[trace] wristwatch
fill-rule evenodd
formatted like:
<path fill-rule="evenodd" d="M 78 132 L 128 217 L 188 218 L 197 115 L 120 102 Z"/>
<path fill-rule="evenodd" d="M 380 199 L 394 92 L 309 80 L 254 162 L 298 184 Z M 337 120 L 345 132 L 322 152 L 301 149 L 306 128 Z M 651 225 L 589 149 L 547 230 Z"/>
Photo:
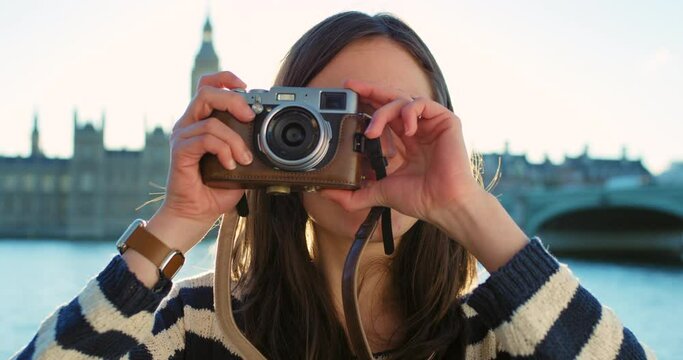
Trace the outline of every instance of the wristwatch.
<path fill-rule="evenodd" d="M 146 229 L 147 222 L 142 219 L 135 219 L 117 241 L 116 245 L 120 253 L 123 254 L 130 248 L 135 250 L 149 260 L 158 267 L 160 274 L 167 279 L 172 279 L 184 263 L 185 259 L 184 255 L 178 250 L 171 249 Z"/>

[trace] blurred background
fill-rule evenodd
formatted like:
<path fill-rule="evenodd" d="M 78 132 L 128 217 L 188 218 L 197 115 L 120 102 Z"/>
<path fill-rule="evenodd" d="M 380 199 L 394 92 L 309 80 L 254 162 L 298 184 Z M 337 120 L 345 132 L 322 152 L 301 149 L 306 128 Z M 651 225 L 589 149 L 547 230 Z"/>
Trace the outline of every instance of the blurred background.
<path fill-rule="evenodd" d="M 539 235 L 561 262 L 566 262 L 583 283 L 604 304 L 614 309 L 626 326 L 663 359 L 673 359 L 683 351 L 683 307 L 683 106 L 683 4 L 675 2 L 591 1 L 556 2 L 530 1 L 261 1 L 257 3 L 218 1 L 45 1 L 0 2 L 0 115 L 3 124 L 0 134 L 0 311 L 0 357 L 7 357 L 29 342 L 43 318 L 73 297 L 115 254 L 114 242 L 135 217 L 149 218 L 159 204 L 140 206 L 162 193 L 168 165 L 168 133 L 190 100 L 198 76 L 219 70 L 232 70 L 252 88 L 269 88 L 288 48 L 310 27 L 336 11 L 390 12 L 408 22 L 430 47 L 446 76 L 457 115 L 462 119 L 469 152 L 482 153 L 485 182 L 490 182 L 500 165 L 499 183 L 492 191 L 529 235 Z M 212 269 L 212 234 L 191 252 L 181 277 Z"/>

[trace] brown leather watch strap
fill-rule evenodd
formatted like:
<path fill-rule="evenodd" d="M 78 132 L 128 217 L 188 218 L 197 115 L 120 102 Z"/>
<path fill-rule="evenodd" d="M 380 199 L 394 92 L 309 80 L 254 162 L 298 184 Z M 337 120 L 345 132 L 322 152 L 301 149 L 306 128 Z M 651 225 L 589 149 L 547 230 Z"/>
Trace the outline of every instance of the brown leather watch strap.
<path fill-rule="evenodd" d="M 155 236 L 146 230 L 144 226 L 138 226 L 128 238 L 124 247 L 133 249 L 145 257 L 153 263 L 159 268 L 166 278 L 172 279 L 173 277 L 184 263 L 185 257 L 180 251 L 171 249 Z"/>

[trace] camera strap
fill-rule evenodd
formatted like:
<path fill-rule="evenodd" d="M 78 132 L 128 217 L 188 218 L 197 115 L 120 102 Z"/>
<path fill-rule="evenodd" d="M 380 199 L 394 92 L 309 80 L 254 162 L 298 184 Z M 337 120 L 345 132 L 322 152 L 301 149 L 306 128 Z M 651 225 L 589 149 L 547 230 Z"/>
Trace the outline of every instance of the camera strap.
<path fill-rule="evenodd" d="M 238 230 L 239 218 L 248 216 L 249 211 L 245 194 L 236 205 L 237 216 L 222 215 L 217 243 L 214 288 L 214 306 L 219 326 L 233 352 L 245 359 L 261 360 L 265 358 L 255 346 L 245 337 L 236 324 L 232 309 L 232 295 L 233 281 L 231 273 L 233 259 L 232 254 Z M 342 298 L 347 330 L 352 349 L 358 359 L 363 360 L 370 360 L 374 359 L 363 327 L 358 304 L 358 278 L 357 274 L 359 261 L 367 243 L 381 219 L 384 248 L 386 255 L 391 255 L 394 250 L 394 245 L 391 221 L 390 208 L 378 206 L 373 207 L 355 234 L 355 238 L 345 260 L 342 276 Z M 356 139 L 356 145 L 368 158 L 378 181 L 386 176 L 387 159 L 383 156 L 379 138 L 375 139 L 369 139 L 360 134 Z"/>
<path fill-rule="evenodd" d="M 342 276 L 342 298 L 347 330 L 352 349 L 357 358 L 361 360 L 370 360 L 374 358 L 362 325 L 362 321 L 358 304 L 358 264 L 367 243 L 374 232 L 381 218 L 385 255 L 391 255 L 394 250 L 394 243 L 391 222 L 390 208 L 378 206 L 372 208 L 356 233 L 355 238 L 345 260 Z M 356 140 L 365 143 L 361 148 L 368 158 L 378 181 L 386 176 L 387 160 L 383 155 L 379 138 L 370 139 L 363 137 Z"/>

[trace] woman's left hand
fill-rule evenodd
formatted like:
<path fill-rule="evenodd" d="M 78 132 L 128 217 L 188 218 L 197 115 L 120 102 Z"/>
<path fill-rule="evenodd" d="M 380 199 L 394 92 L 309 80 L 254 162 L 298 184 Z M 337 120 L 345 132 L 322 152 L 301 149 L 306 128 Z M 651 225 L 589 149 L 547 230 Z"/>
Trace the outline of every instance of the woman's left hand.
<path fill-rule="evenodd" d="M 364 209 L 374 206 L 387 206 L 407 215 L 420 219 L 435 225 L 461 244 L 483 264 L 491 273 L 508 261 L 529 242 L 528 238 L 495 197 L 484 190 L 475 179 L 464 143 L 460 119 L 445 107 L 427 98 L 412 98 L 403 92 L 358 81 L 347 81 L 345 85 L 359 94 L 361 100 L 377 108 L 365 135 L 371 138 L 378 138 L 387 125 L 399 136 L 404 146 L 403 163 L 392 173 L 383 179 L 371 182 L 365 187 L 354 191 L 344 190 L 322 190 L 321 195 L 336 202 L 349 211 Z"/>
<path fill-rule="evenodd" d="M 375 206 L 387 206 L 409 216 L 430 222 L 442 211 L 454 206 L 474 195 L 478 195 L 484 191 L 474 178 L 464 141 L 460 119 L 447 108 L 428 98 L 412 98 L 401 91 L 350 79 L 344 85 L 357 93 L 362 101 L 368 103 L 377 108 L 365 133 L 368 138 L 376 138 L 380 136 L 387 125 L 398 135 L 405 147 L 405 162 L 395 171 L 384 179 L 369 182 L 365 187 L 355 191 L 343 190 L 323 190 L 320 195 L 338 203 L 349 212 Z"/>

